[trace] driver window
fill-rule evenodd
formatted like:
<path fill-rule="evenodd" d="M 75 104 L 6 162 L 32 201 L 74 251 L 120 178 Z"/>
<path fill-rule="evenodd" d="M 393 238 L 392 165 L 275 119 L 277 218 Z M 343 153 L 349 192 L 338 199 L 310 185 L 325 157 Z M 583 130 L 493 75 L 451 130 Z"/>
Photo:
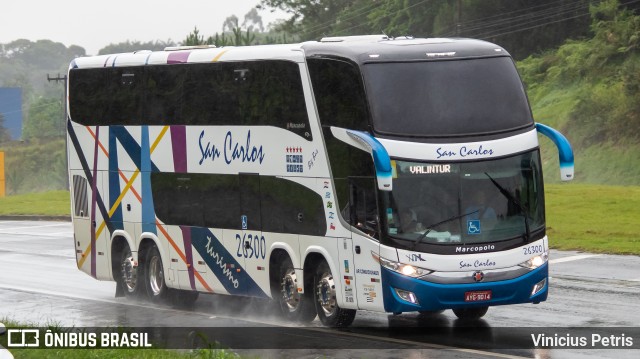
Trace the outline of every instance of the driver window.
<path fill-rule="evenodd" d="M 373 178 L 365 177 L 349 177 L 349 205 L 344 210 L 348 213 L 343 213 L 344 218 L 348 220 L 350 224 L 367 234 L 378 239 L 378 229 L 379 221 L 375 181 Z"/>

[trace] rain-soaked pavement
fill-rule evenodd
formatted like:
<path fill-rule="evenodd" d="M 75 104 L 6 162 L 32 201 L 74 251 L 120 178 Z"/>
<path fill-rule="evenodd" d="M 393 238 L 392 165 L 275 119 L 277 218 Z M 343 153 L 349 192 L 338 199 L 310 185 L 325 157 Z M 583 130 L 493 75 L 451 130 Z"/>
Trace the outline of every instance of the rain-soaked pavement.
<path fill-rule="evenodd" d="M 246 336 L 247 341 L 256 340 L 250 336 L 261 332 L 301 343 L 298 349 L 246 349 L 236 350 L 243 355 L 266 357 L 314 358 L 319 357 L 411 358 L 440 357 L 464 358 L 487 357 L 514 358 L 518 357 L 555 358 L 640 357 L 640 349 L 527 349 L 520 347 L 509 349 L 486 349 L 481 345 L 472 348 L 457 345 L 456 341 L 471 339 L 481 343 L 485 336 L 509 338 L 510 332 L 527 331 L 526 327 L 543 328 L 581 327 L 587 330 L 614 327 L 631 327 L 635 334 L 634 343 L 640 343 L 640 256 L 595 255 L 586 253 L 551 251 L 550 299 L 538 305 L 517 305 L 491 308 L 482 320 L 471 323 L 461 322 L 449 311 L 431 317 L 414 314 L 393 315 L 359 311 L 351 329 L 344 331 L 323 328 L 317 319 L 304 329 L 280 320 L 267 302 L 242 298 L 202 294 L 192 309 L 180 309 L 115 298 L 115 283 L 97 281 L 76 269 L 71 224 L 64 222 L 0 221 L 0 319 L 43 325 L 87 327 L 221 327 L 236 336 Z M 560 336 L 567 332 L 559 329 Z"/>

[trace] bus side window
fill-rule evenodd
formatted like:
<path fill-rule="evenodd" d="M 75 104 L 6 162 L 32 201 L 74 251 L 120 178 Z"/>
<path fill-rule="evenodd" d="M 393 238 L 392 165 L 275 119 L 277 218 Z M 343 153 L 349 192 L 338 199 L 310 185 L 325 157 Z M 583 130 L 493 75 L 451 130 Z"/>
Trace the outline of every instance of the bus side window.
<path fill-rule="evenodd" d="M 288 233 L 305 235 L 324 236 L 327 228 L 323 198 L 315 191 L 293 181 L 283 178 L 268 176 L 260 176 L 261 202 L 262 228 L 264 232 Z"/>
<path fill-rule="evenodd" d="M 379 226 L 379 221 L 375 182 L 374 178 L 362 177 L 351 177 L 349 180 L 349 197 L 348 216 L 345 216 L 352 225 L 375 238 L 378 238 Z"/>
<path fill-rule="evenodd" d="M 186 67 L 181 65 L 166 65 L 162 66 L 150 66 L 146 68 L 145 89 L 145 99 L 143 109 L 143 116 L 145 124 L 152 125 L 181 124 L 182 96 L 186 73 Z"/>
<path fill-rule="evenodd" d="M 144 67 L 127 67 L 76 69 L 70 70 L 69 97 L 69 104 L 70 116 L 72 120 L 84 125 L 140 125 L 142 121 L 142 103 L 144 95 Z"/>
<path fill-rule="evenodd" d="M 211 174 L 192 174 L 159 172 L 151 174 L 153 200 L 156 216 L 164 223 L 170 225 L 180 225 L 212 228 L 241 229 L 240 214 L 241 216 L 239 176 L 235 175 Z"/>
<path fill-rule="evenodd" d="M 361 72 L 356 65 L 347 61 L 323 58 L 309 58 L 307 61 L 319 115 L 323 127 L 333 126 L 343 128 L 367 131 L 369 127 L 369 117 Z"/>

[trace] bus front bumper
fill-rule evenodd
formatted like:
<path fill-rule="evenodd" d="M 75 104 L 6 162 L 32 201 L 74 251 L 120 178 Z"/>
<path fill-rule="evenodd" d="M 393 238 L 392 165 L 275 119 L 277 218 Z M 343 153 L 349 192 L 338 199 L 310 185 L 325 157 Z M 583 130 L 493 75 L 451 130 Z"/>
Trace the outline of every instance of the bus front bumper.
<path fill-rule="evenodd" d="M 433 283 L 405 276 L 382 267 L 383 294 L 385 311 L 390 312 L 432 311 L 446 309 L 473 307 L 493 306 L 523 303 L 536 303 L 546 300 L 548 293 L 548 262 L 540 267 L 517 278 L 501 281 L 464 284 L 445 284 Z M 490 299 L 485 298 L 490 292 Z M 469 301 L 475 297 L 476 301 Z"/>

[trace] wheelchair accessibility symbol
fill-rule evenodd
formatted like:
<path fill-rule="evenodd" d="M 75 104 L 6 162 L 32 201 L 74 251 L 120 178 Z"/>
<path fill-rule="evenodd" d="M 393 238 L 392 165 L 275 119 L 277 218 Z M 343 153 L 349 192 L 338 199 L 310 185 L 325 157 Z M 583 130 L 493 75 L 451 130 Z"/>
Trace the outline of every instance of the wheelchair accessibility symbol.
<path fill-rule="evenodd" d="M 242 215 L 241 217 L 242 227 L 243 230 L 246 230 L 248 226 L 247 223 L 247 217 L 246 215 Z"/>
<path fill-rule="evenodd" d="M 481 232 L 481 227 L 480 220 L 468 220 L 467 223 L 468 234 L 471 235 L 480 234 Z"/>

